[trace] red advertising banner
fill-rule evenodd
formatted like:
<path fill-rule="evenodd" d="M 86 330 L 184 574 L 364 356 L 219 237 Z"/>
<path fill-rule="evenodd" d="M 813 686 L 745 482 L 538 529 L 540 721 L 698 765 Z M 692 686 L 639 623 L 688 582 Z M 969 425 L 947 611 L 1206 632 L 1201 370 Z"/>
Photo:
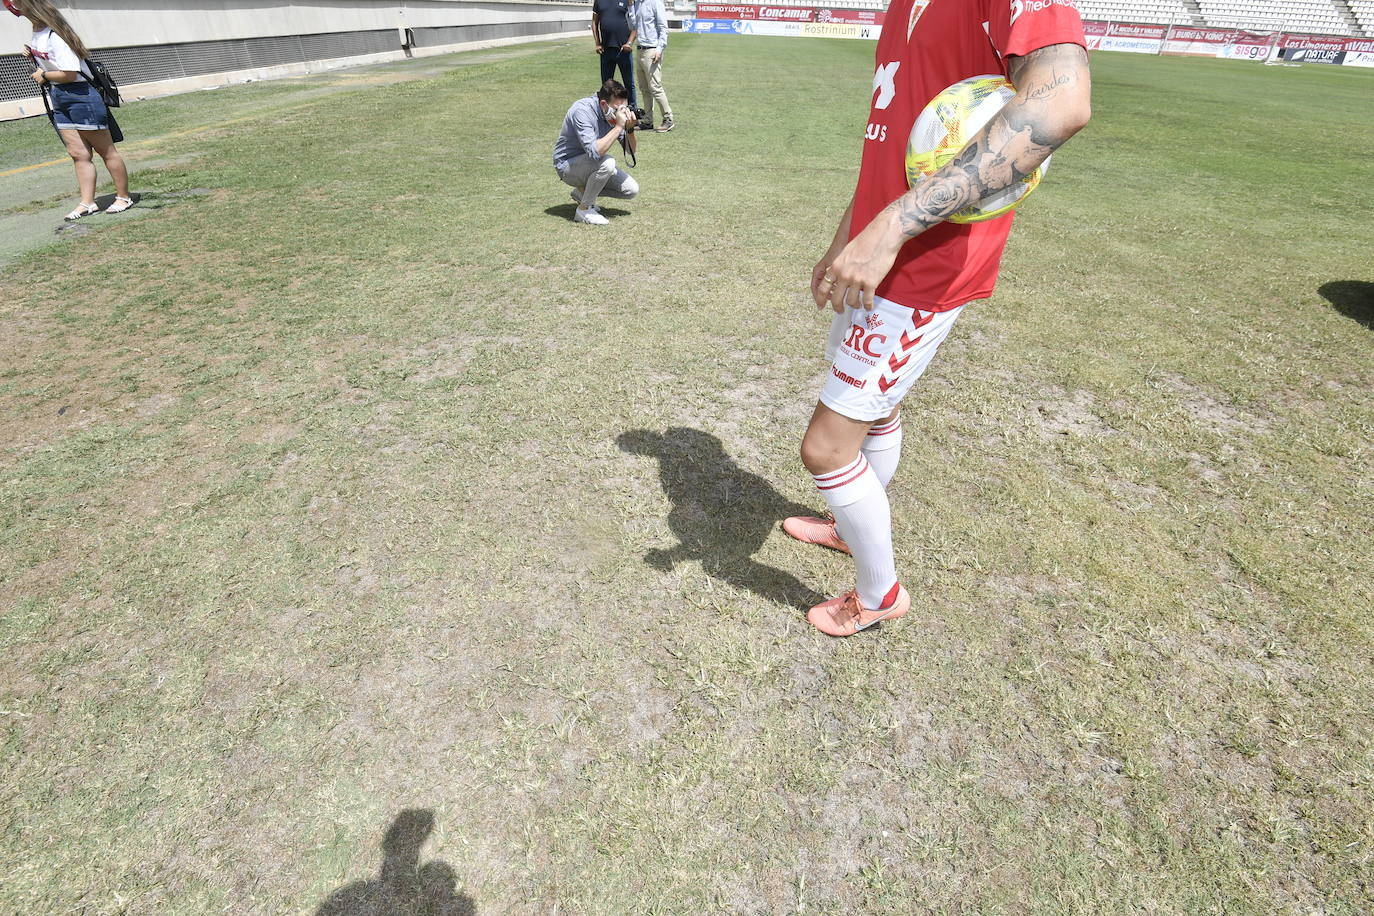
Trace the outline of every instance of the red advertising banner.
<path fill-rule="evenodd" d="M 1144 39 L 1163 39 L 1167 36 L 1172 41 L 1195 42 L 1222 45 L 1268 45 L 1274 42 L 1274 33 L 1237 29 L 1203 28 L 1188 26 L 1171 26 L 1101 21 L 1084 21 L 1084 30 L 1089 39 L 1106 37 Z M 1284 48 L 1304 48 L 1355 53 L 1374 53 L 1374 39 L 1285 33 L 1278 39 L 1278 46 Z"/>
<path fill-rule="evenodd" d="M 1341 52 L 1374 52 L 1374 39 L 1343 38 L 1332 36 L 1317 36 L 1285 34 L 1280 41 L 1280 46 L 1285 48 L 1315 49 Z"/>
<path fill-rule="evenodd" d="M 696 18 L 705 19 L 717 19 L 740 20 L 757 19 L 758 6 L 752 5 L 705 3 L 698 3 L 696 10 Z"/>
<path fill-rule="evenodd" d="M 1212 44 L 1224 44 L 1229 42 L 1237 32 L 1233 30 L 1223 29 L 1207 29 L 1175 27 L 1170 34 L 1171 40 Z"/>
<path fill-rule="evenodd" d="M 1163 53 L 1175 55 L 1257 60 L 1263 61 L 1269 57 L 1278 37 L 1275 33 L 1252 32 L 1244 30 L 1183 27 L 1173 27 L 1163 45 Z"/>
<path fill-rule="evenodd" d="M 808 22 L 815 21 L 815 16 L 818 11 L 810 8 L 786 7 L 759 5 L 757 9 L 757 19 L 764 21 L 779 21 Z"/>
<path fill-rule="evenodd" d="M 854 10 L 830 8 L 809 8 L 747 4 L 697 3 L 696 17 L 702 19 L 717 19 L 751 21 L 813 22 L 870 25 L 881 25 L 883 21 L 883 11 L 871 10 Z"/>
<path fill-rule="evenodd" d="M 816 21 L 820 23 L 841 23 L 867 25 L 882 25 L 884 20 L 884 10 L 851 10 L 822 8 L 817 10 Z"/>
<path fill-rule="evenodd" d="M 1224 28 L 1103 21 L 1084 21 L 1084 29 L 1089 49 L 1152 54 L 1170 54 L 1264 61 L 1280 56 L 1287 61 L 1353 65 L 1374 68 L 1374 40 L 1323 35 L 1297 35 Z M 684 19 L 684 29 L 693 32 L 757 35 L 876 39 L 880 33 L 886 11 L 823 7 L 817 8 L 751 3 L 698 2 L 695 19 Z"/>
<path fill-rule="evenodd" d="M 1280 36 L 1274 33 L 1255 32 L 1244 30 L 1237 30 L 1232 38 L 1218 53 L 1218 57 L 1244 60 L 1267 61 L 1277 47 Z"/>
<path fill-rule="evenodd" d="M 1161 25 L 1141 24 L 1116 23 L 1111 25 L 1108 34 L 1114 37 L 1119 37 L 1137 39 L 1162 39 L 1166 32 L 1166 26 Z"/>
<path fill-rule="evenodd" d="M 1162 53 L 1171 55 L 1213 57 L 1219 56 L 1224 50 L 1227 44 L 1227 38 L 1233 33 L 1222 30 L 1178 29 L 1164 42 Z"/>
<path fill-rule="evenodd" d="M 1095 22 L 1085 22 L 1085 32 L 1090 50 L 1104 50 L 1154 54 L 1168 54 L 1263 60 L 1269 56 L 1277 37 L 1274 33 L 1257 33 L 1241 30 L 1175 26 L 1133 23 Z"/>
<path fill-rule="evenodd" d="M 814 20 L 816 10 L 811 8 L 762 6 L 764 5 L 699 3 L 696 10 L 696 18 L 709 19 L 752 20 L 809 22 Z"/>
<path fill-rule="evenodd" d="M 1158 53 L 1166 30 L 1164 26 L 1125 23 L 1085 22 L 1084 26 L 1089 50 L 1105 50 L 1141 53 Z"/>

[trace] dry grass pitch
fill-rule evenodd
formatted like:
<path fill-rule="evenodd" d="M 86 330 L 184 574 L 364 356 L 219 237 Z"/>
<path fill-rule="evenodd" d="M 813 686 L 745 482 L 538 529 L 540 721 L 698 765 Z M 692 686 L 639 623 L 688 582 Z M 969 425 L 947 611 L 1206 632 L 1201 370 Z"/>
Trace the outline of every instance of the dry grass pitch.
<path fill-rule="evenodd" d="M 825 320 L 809 305 L 805 284 L 855 178 L 873 46 L 857 42 L 676 36 L 664 67 L 680 128 L 643 141 L 639 201 L 613 205 L 607 231 L 574 225 L 548 156 L 561 114 L 596 78 L 583 43 L 471 55 L 139 103 L 125 109 L 142 218 L 93 217 L 78 234 L 51 235 L 71 192 L 66 165 L 0 179 L 6 247 L 0 298 L 0 910 L 24 913 L 359 912 L 534 913 L 1365 913 L 1374 907 L 1374 663 L 1372 659 L 1374 287 L 1367 224 L 1374 207 L 1374 73 L 1097 54 L 1095 122 L 1067 148 L 1019 219 L 996 299 L 972 307 L 907 405 L 905 459 L 892 489 L 900 567 L 917 605 L 901 622 L 844 642 L 811 632 L 800 608 L 849 585 L 847 559 L 793 543 L 776 528 L 782 515 L 819 506 L 794 452 L 821 378 Z M 58 154 L 46 123 L 0 125 L 0 172 Z"/>

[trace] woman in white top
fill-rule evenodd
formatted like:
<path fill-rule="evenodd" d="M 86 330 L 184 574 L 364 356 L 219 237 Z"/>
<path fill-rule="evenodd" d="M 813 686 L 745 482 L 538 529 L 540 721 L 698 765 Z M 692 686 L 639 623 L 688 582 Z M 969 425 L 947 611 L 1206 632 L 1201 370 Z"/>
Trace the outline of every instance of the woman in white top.
<path fill-rule="evenodd" d="M 15 15 L 28 18 L 35 32 L 23 51 L 37 67 L 30 76 L 47 94 L 52 111 L 53 120 L 75 165 L 81 201 L 65 218 L 72 221 L 99 211 L 95 202 L 96 172 L 91 151 L 100 155 L 116 186 L 117 195 L 105 212 L 122 213 L 134 204 L 129 192 L 127 170 L 115 143 L 124 139 L 113 117 L 90 79 L 91 74 L 86 61 L 90 52 L 60 12 L 47 0 L 3 0 L 3 5 Z"/>

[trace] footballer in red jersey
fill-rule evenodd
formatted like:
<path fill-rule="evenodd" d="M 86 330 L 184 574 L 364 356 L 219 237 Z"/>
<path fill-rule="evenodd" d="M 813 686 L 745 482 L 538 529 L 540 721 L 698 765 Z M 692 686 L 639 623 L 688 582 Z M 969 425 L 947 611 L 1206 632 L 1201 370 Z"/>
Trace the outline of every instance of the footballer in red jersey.
<path fill-rule="evenodd" d="M 829 248 L 812 270 L 811 289 L 817 306 L 835 310 L 828 350 L 833 362 L 802 443 L 801 455 L 834 519 L 790 518 L 783 526 L 795 538 L 851 553 L 857 566 L 857 588 L 811 609 L 807 620 L 828 635 L 847 635 L 907 612 L 911 601 L 896 574 L 886 487 L 899 461 L 901 438 L 900 402 L 930 361 L 966 303 L 991 295 L 1014 214 L 972 223 L 946 222 L 952 215 L 1023 178 L 1086 124 L 1090 114 L 1090 79 L 1083 27 L 1073 0 L 893 0 L 877 44 L 872 102 L 857 186 Z M 907 141 L 918 114 L 942 90 L 971 76 L 1003 73 L 1014 86 L 1015 96 L 952 161 L 913 187 L 908 186 L 905 163 Z"/>

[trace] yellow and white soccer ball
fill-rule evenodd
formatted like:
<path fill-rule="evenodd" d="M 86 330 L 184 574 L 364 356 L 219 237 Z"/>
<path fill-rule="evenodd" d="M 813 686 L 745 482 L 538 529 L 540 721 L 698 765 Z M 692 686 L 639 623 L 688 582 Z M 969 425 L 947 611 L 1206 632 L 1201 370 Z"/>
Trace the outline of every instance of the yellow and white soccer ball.
<path fill-rule="evenodd" d="M 949 86 L 930 101 L 915 122 L 907 146 L 906 169 L 909 186 L 914 186 L 951 161 L 1015 94 L 1013 85 L 1001 74 L 974 76 Z M 1012 211 L 1038 186 L 1049 165 L 1047 158 L 1036 170 L 1008 187 L 949 217 L 950 222 L 969 223 L 992 219 Z"/>

